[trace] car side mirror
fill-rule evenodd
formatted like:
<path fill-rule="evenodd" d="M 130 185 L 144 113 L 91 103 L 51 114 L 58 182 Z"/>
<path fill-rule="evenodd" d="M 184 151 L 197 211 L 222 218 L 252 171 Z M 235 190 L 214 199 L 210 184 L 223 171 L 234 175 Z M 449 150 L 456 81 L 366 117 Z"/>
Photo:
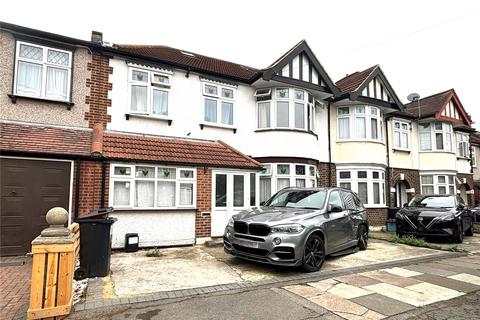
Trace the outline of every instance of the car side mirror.
<path fill-rule="evenodd" d="M 327 211 L 333 213 L 338 212 L 342 212 L 343 210 L 341 206 L 333 205 L 329 204 L 327 207 Z"/>
<path fill-rule="evenodd" d="M 404 203 L 402 207 L 404 208 L 408 206 L 408 203 Z"/>
<path fill-rule="evenodd" d="M 265 201 L 261 201 L 259 204 L 260 206 L 264 206 L 265 205 Z"/>
<path fill-rule="evenodd" d="M 461 204 L 460 203 L 457 207 L 458 210 L 464 210 L 465 208 L 465 206 Z"/>

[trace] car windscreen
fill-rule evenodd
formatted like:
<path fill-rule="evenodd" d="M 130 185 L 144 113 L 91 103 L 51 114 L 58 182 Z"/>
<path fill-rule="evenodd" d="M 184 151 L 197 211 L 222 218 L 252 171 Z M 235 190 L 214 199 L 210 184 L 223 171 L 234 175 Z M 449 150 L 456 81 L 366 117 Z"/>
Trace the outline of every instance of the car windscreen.
<path fill-rule="evenodd" d="M 315 209 L 322 209 L 324 205 L 326 197 L 326 191 L 322 190 L 285 190 L 278 193 L 265 203 L 265 206 L 278 207 L 290 207 L 294 208 Z"/>
<path fill-rule="evenodd" d="M 455 207 L 455 197 L 453 196 L 419 196 L 421 197 L 416 197 L 410 201 L 409 206 L 410 207 L 433 208 L 451 208 Z"/>

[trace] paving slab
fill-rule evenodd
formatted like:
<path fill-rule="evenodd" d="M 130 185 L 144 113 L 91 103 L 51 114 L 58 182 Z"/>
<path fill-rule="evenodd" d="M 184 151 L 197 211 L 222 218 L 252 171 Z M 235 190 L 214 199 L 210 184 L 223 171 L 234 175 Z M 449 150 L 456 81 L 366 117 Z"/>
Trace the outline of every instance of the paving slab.
<path fill-rule="evenodd" d="M 480 286 L 480 277 L 468 274 L 462 273 L 456 275 L 450 276 L 448 278 L 465 282 L 476 285 Z"/>
<path fill-rule="evenodd" d="M 368 311 L 360 316 L 344 312 L 336 312 L 336 314 L 348 320 L 378 320 L 383 319 L 386 317 L 384 315 L 376 313 L 376 312 L 369 310 Z"/>
<path fill-rule="evenodd" d="M 452 299 L 460 296 L 465 294 L 464 293 L 444 287 L 429 283 L 423 281 L 422 283 L 406 287 L 406 289 L 417 292 L 426 296 L 429 298 L 427 304 L 434 303 L 440 301 Z"/>
<path fill-rule="evenodd" d="M 308 298 L 320 295 L 325 293 L 325 291 L 308 285 L 291 285 L 293 286 L 289 286 L 283 287 L 283 288 L 288 291 L 298 295 L 304 298 Z"/>
<path fill-rule="evenodd" d="M 404 268 L 409 270 L 418 272 L 426 274 L 430 274 L 445 277 L 456 274 L 456 272 L 446 270 L 437 268 L 435 268 L 435 263 L 421 263 L 423 264 L 411 265 L 403 267 Z"/>
<path fill-rule="evenodd" d="M 310 298 L 308 299 L 311 301 L 330 311 L 337 313 L 340 312 L 344 312 L 348 310 L 348 314 L 349 313 L 353 315 L 361 316 L 366 313 L 368 309 L 360 305 L 338 296 L 328 293 L 323 294 L 323 295 Z"/>
<path fill-rule="evenodd" d="M 415 277 L 414 278 L 421 281 L 430 283 L 451 289 L 461 292 L 469 293 L 475 291 L 480 290 L 480 285 L 477 285 L 462 281 L 456 280 L 451 278 L 430 274 L 423 274 Z"/>
<path fill-rule="evenodd" d="M 436 262 L 435 264 L 437 268 L 455 272 L 456 273 L 465 273 L 473 275 L 478 276 L 480 277 L 480 270 L 470 269 L 457 266 L 453 266 L 453 265 Z"/>
<path fill-rule="evenodd" d="M 347 275 L 333 278 L 336 280 L 343 283 L 358 287 L 362 287 L 375 284 L 380 283 L 380 281 L 375 279 L 358 274 L 354 274 L 350 275 Z"/>
<path fill-rule="evenodd" d="M 375 293 L 373 294 L 367 295 L 356 298 L 351 299 L 351 301 L 361 305 L 369 309 L 384 315 L 390 316 L 408 311 L 414 309 L 415 307 L 409 304 L 401 302 L 397 300 Z"/>
<path fill-rule="evenodd" d="M 456 266 L 468 269 L 479 270 L 480 270 L 480 265 L 474 263 L 470 263 L 459 261 L 457 261 L 453 259 L 448 259 L 450 260 L 441 260 L 438 262 L 445 264 Z"/>
<path fill-rule="evenodd" d="M 377 270 L 375 271 L 371 271 L 362 273 L 360 274 L 395 286 L 404 287 L 420 283 L 420 281 L 410 278 L 403 277 L 386 272 Z"/>
<path fill-rule="evenodd" d="M 421 274 L 422 273 L 398 267 L 393 267 L 395 268 L 382 269 L 381 271 L 387 272 L 389 273 L 403 277 L 411 277 L 416 276 Z"/>
<path fill-rule="evenodd" d="M 418 307 L 431 303 L 431 299 L 427 296 L 421 293 L 397 286 L 386 283 L 381 283 L 364 287 L 367 290 L 375 292 L 379 294 L 390 298 L 396 300 Z"/>
<path fill-rule="evenodd" d="M 346 299 L 350 299 L 366 295 L 373 293 L 369 291 L 358 287 L 342 283 L 338 283 L 328 290 L 327 292 L 341 297 Z"/>
<path fill-rule="evenodd" d="M 324 292 L 328 291 L 330 289 L 339 282 L 334 279 L 325 279 L 327 280 L 323 280 L 315 282 L 309 282 L 308 285 L 316 288 Z"/>

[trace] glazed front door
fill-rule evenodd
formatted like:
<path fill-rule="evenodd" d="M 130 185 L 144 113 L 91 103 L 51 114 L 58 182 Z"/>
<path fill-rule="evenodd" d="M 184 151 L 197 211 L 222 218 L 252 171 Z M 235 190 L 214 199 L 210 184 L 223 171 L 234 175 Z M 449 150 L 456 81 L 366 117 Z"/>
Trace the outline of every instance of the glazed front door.
<path fill-rule="evenodd" d="M 226 225 L 233 214 L 237 213 L 246 208 L 249 207 L 249 196 L 250 184 L 248 178 L 250 173 L 236 172 L 229 172 L 220 171 L 212 173 L 212 202 L 211 225 L 211 237 L 219 237 L 223 235 Z"/>

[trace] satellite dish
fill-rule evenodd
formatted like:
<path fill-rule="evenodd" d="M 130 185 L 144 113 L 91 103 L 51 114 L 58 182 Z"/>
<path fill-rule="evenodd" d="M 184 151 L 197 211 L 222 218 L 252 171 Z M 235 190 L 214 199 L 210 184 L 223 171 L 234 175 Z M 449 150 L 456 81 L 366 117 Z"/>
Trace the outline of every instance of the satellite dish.
<path fill-rule="evenodd" d="M 419 100 L 420 96 L 418 93 L 412 93 L 408 95 L 407 98 L 410 102 L 417 101 Z"/>

